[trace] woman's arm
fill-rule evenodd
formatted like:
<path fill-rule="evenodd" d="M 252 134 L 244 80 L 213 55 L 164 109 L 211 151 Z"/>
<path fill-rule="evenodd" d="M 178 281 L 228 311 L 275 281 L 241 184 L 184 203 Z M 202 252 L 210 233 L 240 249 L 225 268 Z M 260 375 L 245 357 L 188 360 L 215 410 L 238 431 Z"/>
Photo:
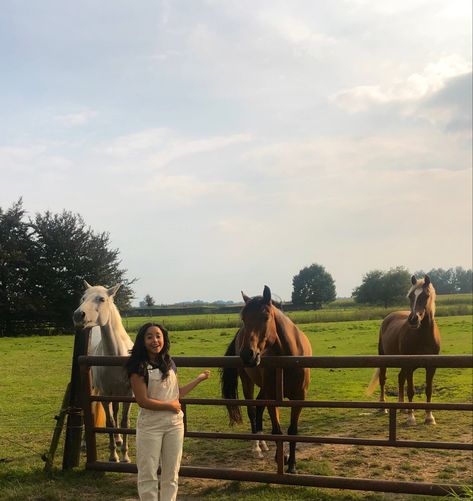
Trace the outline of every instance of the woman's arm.
<path fill-rule="evenodd" d="M 198 377 L 186 385 L 182 387 L 179 388 L 179 397 L 181 398 L 185 396 L 186 395 L 201 382 L 209 378 L 210 374 L 210 370 L 205 370 L 205 371 L 201 373 Z"/>
<path fill-rule="evenodd" d="M 135 399 L 139 406 L 145 409 L 157 411 L 162 411 L 164 410 L 173 411 L 179 414 L 181 407 L 179 400 L 169 401 L 162 401 L 149 398 L 147 394 L 147 387 L 144 378 L 135 373 L 130 376 L 130 380 Z"/>

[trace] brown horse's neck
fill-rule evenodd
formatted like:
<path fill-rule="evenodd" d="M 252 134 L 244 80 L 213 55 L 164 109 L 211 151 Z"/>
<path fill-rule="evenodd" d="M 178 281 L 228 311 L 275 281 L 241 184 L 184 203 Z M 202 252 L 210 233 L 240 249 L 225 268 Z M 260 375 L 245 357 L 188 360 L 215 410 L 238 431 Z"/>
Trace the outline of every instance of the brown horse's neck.
<path fill-rule="evenodd" d="M 300 354 L 294 337 L 289 335 L 289 330 L 292 328 L 296 328 L 288 318 L 279 310 L 273 306 L 274 319 L 276 326 L 273 345 L 278 347 L 282 355 L 298 355 Z"/>

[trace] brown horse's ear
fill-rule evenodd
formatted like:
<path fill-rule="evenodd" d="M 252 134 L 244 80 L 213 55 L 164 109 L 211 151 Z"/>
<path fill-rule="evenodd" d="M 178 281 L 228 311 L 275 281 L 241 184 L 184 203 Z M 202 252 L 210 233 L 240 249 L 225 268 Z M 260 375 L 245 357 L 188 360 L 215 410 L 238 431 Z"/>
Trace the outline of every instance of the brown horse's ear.
<path fill-rule="evenodd" d="M 251 298 L 246 295 L 243 291 L 241 291 L 242 297 L 246 305 L 251 299 Z"/>
<path fill-rule="evenodd" d="M 263 293 L 263 302 L 266 304 L 270 304 L 271 300 L 271 293 L 270 288 L 266 285 L 265 285 Z"/>
<path fill-rule="evenodd" d="M 83 282 L 85 286 L 86 289 L 88 289 L 92 287 L 86 280 L 83 280 Z"/>
<path fill-rule="evenodd" d="M 417 283 L 417 279 L 416 279 L 415 275 L 412 275 L 411 280 L 412 285 L 415 285 Z"/>
<path fill-rule="evenodd" d="M 429 276 L 427 275 L 425 275 L 424 280 L 424 287 L 428 287 L 430 285 L 431 281 Z"/>

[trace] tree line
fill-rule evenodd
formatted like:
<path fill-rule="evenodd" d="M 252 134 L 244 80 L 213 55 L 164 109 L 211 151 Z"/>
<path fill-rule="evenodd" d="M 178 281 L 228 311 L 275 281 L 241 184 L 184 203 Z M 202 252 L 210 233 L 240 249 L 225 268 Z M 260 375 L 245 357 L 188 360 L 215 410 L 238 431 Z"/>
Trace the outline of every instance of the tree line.
<path fill-rule="evenodd" d="M 83 280 L 96 284 L 111 286 L 117 283 L 123 284 L 116 298 L 117 305 L 121 310 L 129 308 L 133 294 L 131 286 L 136 279 L 126 279 L 126 270 L 122 268 L 118 250 L 111 248 L 109 233 L 105 232 L 97 233 L 87 226 L 81 216 L 65 210 L 58 214 L 47 211 L 28 218 L 20 199 L 4 211 L 0 206 L 0 335 L 21 335 L 65 330 L 70 333 L 72 312 L 76 309 L 84 289 Z M 389 306 L 403 302 L 410 283 L 411 274 L 404 267 L 396 267 L 387 271 L 373 270 L 365 274 L 360 285 L 353 290 L 352 296 L 356 303 Z M 315 263 L 302 269 L 293 278 L 292 302 L 296 305 L 309 305 L 317 309 L 336 299 L 335 280 L 323 266 Z M 438 268 L 427 271 L 438 293 L 472 293 L 472 271 L 457 267 L 445 270 Z M 151 295 L 146 295 L 145 302 L 150 306 L 155 302 Z M 425 275 L 424 271 L 420 270 L 414 273 L 420 278 Z"/>
<path fill-rule="evenodd" d="M 125 278 L 126 270 L 120 267 L 119 250 L 110 248 L 109 234 L 105 232 L 97 233 L 87 226 L 80 215 L 67 211 L 57 214 L 49 212 L 37 213 L 32 217 L 27 217 L 21 198 L 6 210 L 0 209 L 0 335 L 19 335 L 30 334 L 32 329 L 37 333 L 70 329 L 72 325 L 72 313 L 78 306 L 84 288 L 83 279 L 92 284 L 124 284 L 117 295 L 116 301 L 119 307 L 124 308 L 129 307 L 133 292 L 131 288 L 132 281 Z"/>
<path fill-rule="evenodd" d="M 395 267 L 387 271 L 379 270 L 371 270 L 363 276 L 362 283 L 353 290 L 352 296 L 356 303 L 360 304 L 379 305 L 386 307 L 402 303 L 411 284 L 411 274 L 405 267 Z M 297 304 L 313 304 L 315 308 L 319 308 L 324 304 L 334 301 L 336 297 L 335 281 L 322 265 L 313 264 L 302 269 L 298 274 L 293 277 L 293 284 L 292 303 Z M 427 272 L 420 270 L 413 273 L 418 278 L 422 278 L 428 274 L 438 294 L 471 293 L 473 288 L 472 269 L 466 270 L 460 267 L 445 269 L 435 268 Z"/>

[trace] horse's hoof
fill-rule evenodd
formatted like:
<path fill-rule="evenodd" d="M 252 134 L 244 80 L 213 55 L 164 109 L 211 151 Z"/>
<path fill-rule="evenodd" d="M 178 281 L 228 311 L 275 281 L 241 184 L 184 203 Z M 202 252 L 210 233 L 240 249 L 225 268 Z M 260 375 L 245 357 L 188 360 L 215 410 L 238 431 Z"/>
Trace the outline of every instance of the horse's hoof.
<path fill-rule="evenodd" d="M 260 451 L 254 451 L 253 453 L 253 457 L 257 459 L 263 459 L 264 457 L 263 453 Z"/>
<path fill-rule="evenodd" d="M 436 422 L 434 417 L 430 418 L 426 418 L 424 422 L 424 424 L 429 425 L 436 425 Z"/>
<path fill-rule="evenodd" d="M 265 452 L 269 451 L 269 448 L 267 444 L 263 441 L 261 443 L 260 441 L 260 446 L 261 450 Z"/>
<path fill-rule="evenodd" d="M 296 465 L 290 465 L 287 469 L 287 473 L 290 474 L 297 474 L 297 472 L 295 466 Z"/>
<path fill-rule="evenodd" d="M 289 461 L 289 456 L 288 454 L 284 454 L 284 465 L 287 465 Z"/>
<path fill-rule="evenodd" d="M 109 462 L 119 462 L 119 458 L 118 455 L 114 454 L 116 455 L 111 455 L 109 458 Z"/>
<path fill-rule="evenodd" d="M 415 418 L 411 418 L 413 419 L 408 419 L 406 422 L 407 426 L 415 426 L 417 424 Z"/>
<path fill-rule="evenodd" d="M 130 463 L 131 461 L 129 457 L 128 456 L 123 458 L 119 461 L 122 463 Z"/>

